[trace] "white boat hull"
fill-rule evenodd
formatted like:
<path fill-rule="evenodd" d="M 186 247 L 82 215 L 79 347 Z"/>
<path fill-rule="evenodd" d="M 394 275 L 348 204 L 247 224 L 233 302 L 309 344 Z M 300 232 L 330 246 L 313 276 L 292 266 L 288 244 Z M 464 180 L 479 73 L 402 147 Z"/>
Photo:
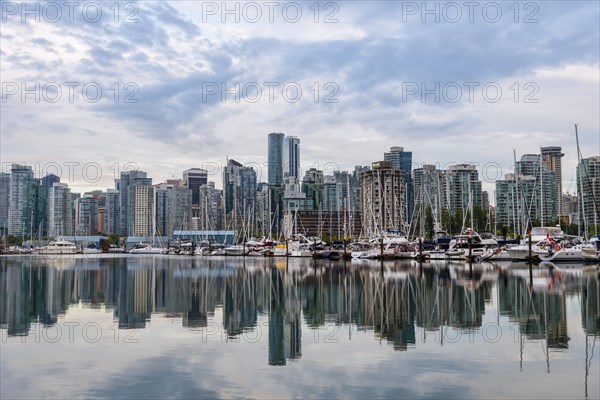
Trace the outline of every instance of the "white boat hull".
<path fill-rule="evenodd" d="M 161 248 L 147 247 L 144 248 L 132 249 L 129 254 L 163 254 L 165 253 L 165 249 Z"/>
<path fill-rule="evenodd" d="M 582 256 L 584 260 L 592 261 L 596 261 L 600 259 L 600 253 L 595 246 L 586 246 L 581 248 L 582 252 Z"/>
<path fill-rule="evenodd" d="M 515 261 L 518 260 L 527 260 L 529 257 L 529 247 L 527 246 L 520 245 L 509 248 L 506 250 L 511 260 Z M 532 246 L 532 256 L 536 256 L 535 250 Z"/>
<path fill-rule="evenodd" d="M 80 250 L 76 249 L 39 249 L 36 254 L 49 255 L 54 255 L 73 254 L 78 254 Z"/>
<path fill-rule="evenodd" d="M 293 250 L 295 251 L 291 251 L 290 256 L 293 257 L 312 257 L 312 252 L 309 250 Z"/>
<path fill-rule="evenodd" d="M 351 253 L 351 257 L 355 259 L 362 258 L 362 256 L 366 254 L 368 252 L 362 251 L 354 251 L 352 252 Z"/>
<path fill-rule="evenodd" d="M 542 253 L 538 253 L 541 261 L 561 262 L 574 261 L 583 261 L 584 257 L 583 258 L 581 247 L 577 246 L 572 248 L 564 248 L 559 250 L 552 253 L 548 253 L 544 254 Z"/>
<path fill-rule="evenodd" d="M 242 256 L 245 254 L 244 249 L 240 248 L 226 248 L 225 251 L 225 255 L 228 256 Z"/>

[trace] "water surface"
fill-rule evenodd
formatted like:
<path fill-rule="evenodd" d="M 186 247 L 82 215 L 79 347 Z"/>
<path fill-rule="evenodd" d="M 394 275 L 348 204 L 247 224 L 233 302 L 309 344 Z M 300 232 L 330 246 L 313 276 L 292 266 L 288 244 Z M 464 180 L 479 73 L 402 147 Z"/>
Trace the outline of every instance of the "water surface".
<path fill-rule="evenodd" d="M 166 256 L 46 258 L 28 256 L 0 258 L 1 398 L 332 398 L 600 398 L 600 317 L 600 292 L 596 267 L 560 266 L 557 271 L 545 266 L 535 268 L 531 283 L 526 265 L 465 264 L 397 262 L 335 262 L 309 259 L 211 258 Z"/>

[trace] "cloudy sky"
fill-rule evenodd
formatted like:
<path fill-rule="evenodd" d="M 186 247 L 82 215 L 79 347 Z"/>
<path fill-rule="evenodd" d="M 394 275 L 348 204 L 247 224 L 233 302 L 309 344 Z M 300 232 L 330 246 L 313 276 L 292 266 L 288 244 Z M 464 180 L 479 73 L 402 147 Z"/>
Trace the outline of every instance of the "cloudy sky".
<path fill-rule="evenodd" d="M 156 183 L 180 175 L 185 168 L 205 167 L 214 173 L 212 180 L 221 181 L 219 167 L 228 157 L 254 165 L 265 165 L 268 132 L 281 132 L 301 138 L 302 168 L 348 169 L 380 159 L 390 146 L 405 146 L 416 164 L 473 162 L 480 165 L 485 189 L 493 190 L 493 180 L 510 171 L 514 154 L 537 153 L 540 146 L 557 145 L 564 147 L 564 191 L 575 192 L 574 171 L 577 160 L 573 122 L 578 122 L 583 156 L 600 155 L 600 14 L 598 1 L 482 2 L 399 2 L 390 1 L 286 2 L 81 2 L 74 6 L 58 2 L 18 3 L 2 1 L 0 66 L 2 84 L 1 157 L 3 171 L 12 161 L 32 164 L 39 174 L 58 171 L 77 191 L 111 187 L 118 170 L 134 167 L 147 171 Z M 258 172 L 266 178 L 266 168 Z"/>

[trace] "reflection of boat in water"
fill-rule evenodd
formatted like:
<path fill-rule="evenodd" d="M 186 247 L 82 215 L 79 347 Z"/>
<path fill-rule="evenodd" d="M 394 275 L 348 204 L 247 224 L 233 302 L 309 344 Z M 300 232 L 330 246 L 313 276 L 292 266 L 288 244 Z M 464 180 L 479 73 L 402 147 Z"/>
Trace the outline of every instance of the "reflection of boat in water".
<path fill-rule="evenodd" d="M 173 271 L 173 276 L 177 278 L 204 277 L 230 277 L 235 276 L 237 270 L 233 268 L 198 268 L 188 269 L 178 268 Z"/>
<path fill-rule="evenodd" d="M 598 270 L 599 266 L 598 264 L 592 264 L 570 263 L 559 263 L 555 264 L 551 262 L 542 262 L 539 267 L 549 267 L 551 268 L 560 275 L 569 278 L 581 278 L 588 271 L 594 271 Z"/>
<path fill-rule="evenodd" d="M 498 280 L 498 272 L 493 264 L 487 263 L 447 263 L 450 278 L 455 281 L 458 286 L 462 286 L 468 288 L 476 288 L 487 282 L 493 282 Z"/>
<path fill-rule="evenodd" d="M 549 262 L 544 262 L 538 267 L 532 267 L 531 273 L 528 267 L 512 268 L 507 270 L 507 275 L 517 277 L 522 279 L 531 285 L 530 290 L 541 293 L 562 293 L 566 288 L 568 282 L 573 282 L 572 278 L 578 279 L 581 275 L 581 265 L 577 266 L 575 265 L 571 268 L 566 268 L 562 264 L 560 268 Z"/>

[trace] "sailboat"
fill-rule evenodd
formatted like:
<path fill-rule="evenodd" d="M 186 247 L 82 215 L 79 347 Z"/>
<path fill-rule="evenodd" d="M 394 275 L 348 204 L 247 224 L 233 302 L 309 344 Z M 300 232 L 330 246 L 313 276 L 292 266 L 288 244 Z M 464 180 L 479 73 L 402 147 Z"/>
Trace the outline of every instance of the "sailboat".
<path fill-rule="evenodd" d="M 600 249 L 599 245 L 600 241 L 600 237 L 592 238 L 588 243 L 581 245 L 581 256 L 584 261 L 588 261 L 595 262 L 600 260 Z M 581 215 L 583 219 L 583 228 L 584 238 L 587 238 L 588 225 L 586 218 L 583 190 L 583 173 L 579 177 L 579 185 L 581 193 L 581 202 L 580 206 L 582 211 Z M 582 160 L 582 154 L 579 145 L 577 124 L 575 124 L 575 131 L 578 160 L 578 164 L 580 164 Z M 595 216 L 598 215 L 598 206 L 593 191 L 592 192 L 592 199 L 594 203 L 594 208 L 596 211 Z M 597 222 L 595 217 L 594 219 L 594 227 L 597 228 Z M 589 181 L 589 175 L 587 177 Z"/>

